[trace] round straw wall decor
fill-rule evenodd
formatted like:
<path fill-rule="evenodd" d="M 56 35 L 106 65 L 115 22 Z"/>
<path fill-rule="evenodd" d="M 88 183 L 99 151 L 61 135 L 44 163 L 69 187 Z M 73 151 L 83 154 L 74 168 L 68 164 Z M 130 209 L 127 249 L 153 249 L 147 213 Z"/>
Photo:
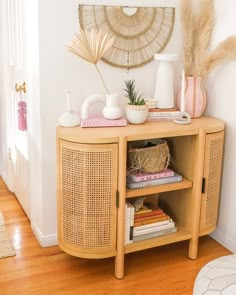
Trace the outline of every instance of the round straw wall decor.
<path fill-rule="evenodd" d="M 113 66 L 130 69 L 131 68 L 139 67 L 153 60 L 154 54 L 162 51 L 168 42 L 173 29 L 175 17 L 175 7 L 133 7 L 109 6 L 79 5 L 79 20 L 81 29 L 85 29 L 89 30 L 95 27 L 111 34 L 115 36 L 114 44 L 110 50 L 103 56 L 102 60 Z"/>

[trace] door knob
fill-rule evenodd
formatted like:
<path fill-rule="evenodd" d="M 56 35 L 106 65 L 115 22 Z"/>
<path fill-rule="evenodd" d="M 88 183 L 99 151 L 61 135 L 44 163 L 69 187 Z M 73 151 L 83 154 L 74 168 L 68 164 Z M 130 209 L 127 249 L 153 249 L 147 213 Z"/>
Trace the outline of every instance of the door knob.
<path fill-rule="evenodd" d="M 17 83 L 15 84 L 15 88 L 16 92 L 22 92 L 22 90 L 25 94 L 26 92 L 26 84 L 24 81 L 22 85 L 21 85 Z"/>

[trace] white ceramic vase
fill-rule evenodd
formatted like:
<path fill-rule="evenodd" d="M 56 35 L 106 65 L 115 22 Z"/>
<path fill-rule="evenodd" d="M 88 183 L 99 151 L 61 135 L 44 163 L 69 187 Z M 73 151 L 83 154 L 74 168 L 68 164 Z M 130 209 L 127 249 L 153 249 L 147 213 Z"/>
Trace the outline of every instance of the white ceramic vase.
<path fill-rule="evenodd" d="M 177 55 L 175 54 L 155 54 L 154 58 L 159 62 L 157 70 L 156 79 L 156 83 L 155 87 L 154 98 L 157 102 L 157 108 L 172 108 L 175 106 L 174 89 L 174 79 L 173 62 L 177 60 Z"/>
<path fill-rule="evenodd" d="M 126 114 L 126 117 L 129 123 L 134 124 L 140 124 L 144 123 L 147 119 L 148 115 L 148 106 L 146 105 L 127 105 L 125 110 Z"/>
<path fill-rule="evenodd" d="M 106 97 L 106 104 L 104 108 L 103 109 L 103 114 L 104 118 L 109 119 L 118 119 L 121 117 L 122 111 L 119 105 L 119 98 L 118 94 L 107 94 Z"/>

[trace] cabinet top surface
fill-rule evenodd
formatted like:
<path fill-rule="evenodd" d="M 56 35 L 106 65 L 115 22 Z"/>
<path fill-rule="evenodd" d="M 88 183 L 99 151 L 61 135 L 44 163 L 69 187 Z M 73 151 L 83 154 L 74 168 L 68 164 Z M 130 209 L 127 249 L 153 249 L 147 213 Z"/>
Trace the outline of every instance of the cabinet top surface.
<path fill-rule="evenodd" d="M 62 126 L 57 127 L 57 137 L 68 141 L 86 143 L 111 143 L 118 142 L 120 138 L 124 138 L 128 140 L 126 141 L 139 140 L 153 138 L 169 137 L 178 136 L 195 135 L 199 134 L 200 130 L 206 133 L 212 133 L 222 131 L 224 128 L 224 122 L 219 119 L 211 117 L 203 117 L 196 119 L 192 119 L 191 123 L 187 125 L 182 125 L 176 124 L 170 121 L 166 122 L 146 122 L 140 125 L 135 125 L 129 124 L 125 127 L 114 127 L 92 128 L 86 128 L 78 127 L 70 128 L 60 127 Z"/>

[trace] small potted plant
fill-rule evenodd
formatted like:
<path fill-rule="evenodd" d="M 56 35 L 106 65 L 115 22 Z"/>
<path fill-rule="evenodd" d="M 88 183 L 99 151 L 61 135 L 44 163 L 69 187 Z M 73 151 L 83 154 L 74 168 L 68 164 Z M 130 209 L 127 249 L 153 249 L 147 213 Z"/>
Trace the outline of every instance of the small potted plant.
<path fill-rule="evenodd" d="M 141 94 L 139 94 L 138 90 L 135 89 L 135 81 L 133 80 L 126 80 L 125 82 L 126 88 L 124 89 L 126 93 L 125 97 L 127 97 L 129 101 L 125 109 L 126 115 L 127 120 L 132 124 L 141 124 L 145 122 L 147 118 L 148 114 L 148 107 L 145 103 L 145 101 Z"/>

